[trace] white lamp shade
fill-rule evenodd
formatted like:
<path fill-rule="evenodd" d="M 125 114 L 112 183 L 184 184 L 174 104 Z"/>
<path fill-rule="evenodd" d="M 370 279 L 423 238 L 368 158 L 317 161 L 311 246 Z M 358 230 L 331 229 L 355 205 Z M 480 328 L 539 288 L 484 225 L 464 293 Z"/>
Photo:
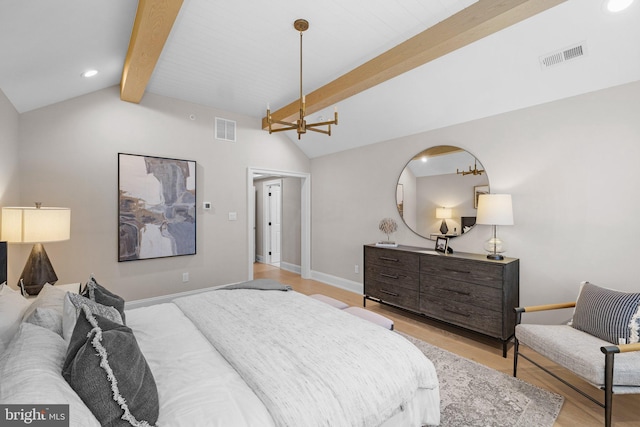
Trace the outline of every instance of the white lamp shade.
<path fill-rule="evenodd" d="M 510 194 L 483 194 L 479 196 L 476 222 L 477 224 L 498 225 L 514 225 L 513 217 L 512 199 Z"/>
<path fill-rule="evenodd" d="M 70 208 L 46 207 L 37 208 L 35 207 L 4 207 L 2 210 L 2 216 L 1 239 L 11 243 L 39 243 L 70 240 Z"/>
<path fill-rule="evenodd" d="M 452 209 L 450 208 L 446 208 L 442 207 L 444 208 L 436 208 L 436 218 L 439 219 L 450 219 L 452 216 Z"/>

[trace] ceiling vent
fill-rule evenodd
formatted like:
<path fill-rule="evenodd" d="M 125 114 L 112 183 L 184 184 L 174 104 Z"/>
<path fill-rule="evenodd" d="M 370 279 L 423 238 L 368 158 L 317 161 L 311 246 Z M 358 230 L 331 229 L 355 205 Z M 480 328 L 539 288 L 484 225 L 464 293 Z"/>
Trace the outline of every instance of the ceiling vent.
<path fill-rule="evenodd" d="M 236 141 L 236 122 L 234 121 L 216 117 L 215 120 L 215 137 L 216 139 L 234 142 Z"/>
<path fill-rule="evenodd" d="M 566 62 L 572 60 L 585 56 L 587 52 L 586 49 L 586 44 L 587 43 L 583 42 L 558 51 L 544 55 L 539 58 L 540 64 L 542 69 L 546 69 Z"/>

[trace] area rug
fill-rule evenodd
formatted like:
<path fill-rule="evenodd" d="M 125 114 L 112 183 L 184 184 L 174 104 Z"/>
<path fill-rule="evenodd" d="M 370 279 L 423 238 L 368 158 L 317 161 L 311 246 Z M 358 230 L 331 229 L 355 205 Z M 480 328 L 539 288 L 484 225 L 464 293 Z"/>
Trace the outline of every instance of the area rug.
<path fill-rule="evenodd" d="M 403 336 L 413 343 L 432 361 L 435 366 L 440 384 L 441 412 L 441 427 L 506 427 L 515 426 L 538 427 L 552 427 L 564 401 L 563 397 L 518 379 L 399 332 Z"/>

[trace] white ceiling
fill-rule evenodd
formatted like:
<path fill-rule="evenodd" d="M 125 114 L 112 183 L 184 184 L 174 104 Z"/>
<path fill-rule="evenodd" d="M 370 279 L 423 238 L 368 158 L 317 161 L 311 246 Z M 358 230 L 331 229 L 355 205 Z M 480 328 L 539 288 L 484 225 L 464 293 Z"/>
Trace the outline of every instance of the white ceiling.
<path fill-rule="evenodd" d="M 571 0 L 554 8 L 339 103 L 340 123 L 329 137 L 318 134 L 305 134 L 299 143 L 295 132 L 285 132 L 311 158 L 339 151 L 635 81 L 640 79 L 640 2 L 636 0 L 629 10 L 616 15 L 603 10 L 603 0 Z M 283 0 L 259 1 L 185 0 L 146 91 L 255 117 L 258 127 L 268 102 L 274 111 L 298 98 L 299 35 L 292 27 L 294 19 L 306 18 L 311 27 L 304 35 L 304 92 L 310 92 L 475 2 L 471 0 L 324 0 Z M 0 88 L 20 113 L 119 84 L 137 4 L 131 0 L 1 0 L 0 5 Z M 584 41 L 587 55 L 543 71 L 538 57 Z M 101 71 L 94 79 L 82 79 L 80 74 L 90 67 Z M 332 109 L 309 116 L 309 121 L 332 115 Z"/>

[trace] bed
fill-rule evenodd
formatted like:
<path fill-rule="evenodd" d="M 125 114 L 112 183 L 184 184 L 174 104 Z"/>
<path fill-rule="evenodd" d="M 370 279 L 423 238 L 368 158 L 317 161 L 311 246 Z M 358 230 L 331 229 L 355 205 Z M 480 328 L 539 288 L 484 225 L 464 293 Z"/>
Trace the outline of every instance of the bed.
<path fill-rule="evenodd" d="M 43 289 L 44 294 L 56 294 L 55 303 L 30 307 L 30 321 L 22 321 L 0 355 L 0 403 L 70 404 L 70 426 L 84 426 L 113 425 L 205 426 L 380 426 L 384 427 L 438 425 L 440 421 L 438 380 L 432 363 L 412 344 L 398 334 L 292 290 L 279 290 L 282 285 L 272 282 L 263 290 L 263 281 L 244 284 L 236 289 L 214 290 L 147 307 L 125 310 L 123 304 L 98 304 L 100 312 L 84 304 L 74 312 L 72 299 L 85 298 L 54 291 L 55 287 Z M 101 347 L 96 347 L 96 331 L 101 331 L 105 357 L 117 380 L 115 388 L 103 365 L 94 371 L 77 361 L 82 356 L 91 361 L 102 356 Z M 105 422 L 102 413 L 86 401 L 102 393 L 106 395 L 102 404 L 124 409 L 124 418 Z M 11 290 L 0 291 L 0 305 Z M 119 315 L 127 327 L 110 319 Z M 120 402 L 114 396 L 120 393 L 127 394 Z M 153 421 L 145 425 L 146 414 Z M 66 324 L 77 313 L 77 319 Z"/>

